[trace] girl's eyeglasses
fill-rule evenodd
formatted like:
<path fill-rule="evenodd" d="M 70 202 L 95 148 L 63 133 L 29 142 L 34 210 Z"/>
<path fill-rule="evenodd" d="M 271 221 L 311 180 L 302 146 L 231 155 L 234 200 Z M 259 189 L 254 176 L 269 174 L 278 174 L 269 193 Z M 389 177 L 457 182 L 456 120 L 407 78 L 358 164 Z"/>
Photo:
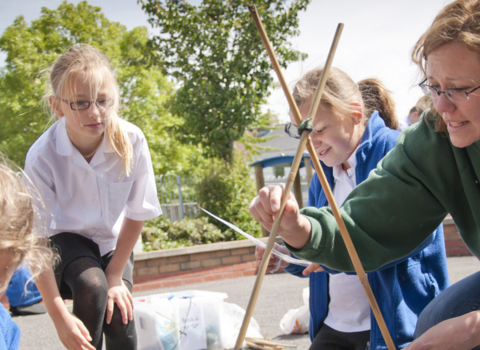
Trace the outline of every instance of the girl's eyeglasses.
<path fill-rule="evenodd" d="M 89 108 L 92 102 L 94 102 L 99 109 L 104 109 L 113 106 L 114 102 L 114 99 L 110 99 L 106 98 L 108 99 L 101 99 L 94 101 L 81 101 L 69 102 L 66 100 L 61 99 L 64 102 L 68 104 L 69 104 L 71 109 L 77 111 L 85 110 Z"/>
<path fill-rule="evenodd" d="M 458 89 L 447 89 L 443 91 L 440 91 L 431 86 L 426 84 L 427 79 L 418 85 L 422 90 L 425 95 L 433 99 L 437 99 L 443 93 L 450 100 L 454 102 L 465 102 L 469 99 L 469 95 L 475 91 L 480 88 L 479 86 L 468 92 L 464 90 Z"/>

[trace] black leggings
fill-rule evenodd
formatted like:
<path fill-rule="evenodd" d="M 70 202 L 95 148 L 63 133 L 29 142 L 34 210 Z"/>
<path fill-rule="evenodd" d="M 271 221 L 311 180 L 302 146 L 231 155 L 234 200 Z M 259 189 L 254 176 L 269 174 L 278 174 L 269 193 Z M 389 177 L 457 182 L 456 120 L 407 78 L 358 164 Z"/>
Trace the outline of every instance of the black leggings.
<path fill-rule="evenodd" d="M 81 257 L 74 260 L 67 265 L 63 272 L 63 281 L 71 288 L 73 299 L 73 314 L 79 318 L 84 324 L 90 333 L 92 340 L 91 344 L 98 350 L 102 350 L 102 333 L 105 333 L 106 350 L 136 350 L 137 346 L 137 341 L 134 321 L 128 321 L 127 325 L 123 324 L 122 317 L 120 310 L 115 303 L 113 315 L 110 325 L 105 323 L 107 300 L 108 286 L 105 274 L 99 262 L 91 257 Z M 132 286 L 129 281 L 123 280 L 126 286 L 132 293 Z"/>
<path fill-rule="evenodd" d="M 364 350 L 367 348 L 367 344 L 370 340 L 370 331 L 346 333 L 335 330 L 325 324 L 323 324 L 310 347 L 310 350 Z"/>

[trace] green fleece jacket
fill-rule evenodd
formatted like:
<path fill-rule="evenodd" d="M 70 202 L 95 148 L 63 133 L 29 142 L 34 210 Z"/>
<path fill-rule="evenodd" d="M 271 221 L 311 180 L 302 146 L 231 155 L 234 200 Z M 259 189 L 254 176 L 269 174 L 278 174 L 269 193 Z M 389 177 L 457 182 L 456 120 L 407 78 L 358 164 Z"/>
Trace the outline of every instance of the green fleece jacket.
<path fill-rule="evenodd" d="M 407 255 L 422 243 L 437 228 L 448 213 L 452 215 L 462 237 L 469 249 L 480 259 L 480 187 L 478 179 L 480 175 L 480 141 L 465 148 L 454 147 L 446 135 L 434 131 L 433 122 L 427 123 L 425 119 L 430 117 L 424 113 L 419 123 L 403 132 L 393 150 L 382 160 L 365 181 L 354 189 L 340 208 L 346 226 L 366 271 L 372 271 Z M 295 256 L 320 264 L 339 271 L 353 271 L 353 267 L 334 217 L 330 209 L 325 207 L 320 209 L 310 207 L 300 210 L 312 223 L 311 239 L 303 249 L 297 250 L 287 245 Z"/>

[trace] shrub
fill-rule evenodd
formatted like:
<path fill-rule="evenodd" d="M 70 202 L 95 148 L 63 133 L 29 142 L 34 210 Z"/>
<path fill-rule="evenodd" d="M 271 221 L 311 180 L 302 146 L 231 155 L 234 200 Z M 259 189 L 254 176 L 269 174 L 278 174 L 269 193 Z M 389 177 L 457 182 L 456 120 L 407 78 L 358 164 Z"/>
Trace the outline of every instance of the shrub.
<path fill-rule="evenodd" d="M 142 231 L 142 240 L 144 244 L 144 250 L 146 251 L 175 248 L 215 242 L 225 241 L 225 235 L 214 225 L 208 222 L 207 218 L 191 219 L 185 219 L 181 221 L 174 222 L 163 216 L 161 216 L 154 219 L 146 221 Z"/>

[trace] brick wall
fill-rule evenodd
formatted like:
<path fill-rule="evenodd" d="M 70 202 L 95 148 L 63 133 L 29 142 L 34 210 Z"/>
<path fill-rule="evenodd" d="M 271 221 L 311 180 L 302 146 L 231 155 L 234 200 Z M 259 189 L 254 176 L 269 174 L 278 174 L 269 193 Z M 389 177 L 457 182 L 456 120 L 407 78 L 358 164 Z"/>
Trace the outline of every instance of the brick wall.
<path fill-rule="evenodd" d="M 447 257 L 462 256 L 473 255 L 466 246 L 462 239 L 454 222 L 452 218 L 449 215 L 443 222 L 444 233 L 446 252 Z"/>
<path fill-rule="evenodd" d="M 205 245 L 159 251 L 147 252 L 136 254 L 133 274 L 134 282 L 134 291 L 146 290 L 158 288 L 176 286 L 244 276 L 256 275 L 255 248 L 254 243 L 248 240 L 224 242 Z M 268 238 L 261 238 L 265 243 Z"/>

